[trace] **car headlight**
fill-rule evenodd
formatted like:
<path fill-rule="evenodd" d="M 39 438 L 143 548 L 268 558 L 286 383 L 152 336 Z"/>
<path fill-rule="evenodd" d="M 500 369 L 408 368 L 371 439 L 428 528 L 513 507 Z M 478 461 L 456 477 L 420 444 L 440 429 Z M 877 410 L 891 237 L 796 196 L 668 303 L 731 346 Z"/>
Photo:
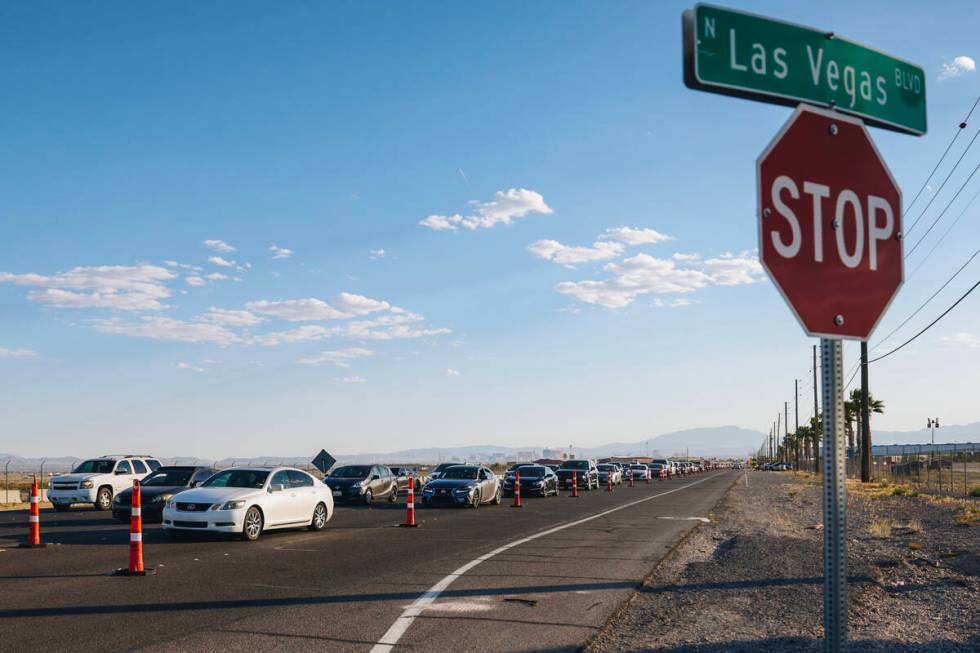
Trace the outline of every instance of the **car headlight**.
<path fill-rule="evenodd" d="M 165 505 L 166 510 L 167 509 L 171 509 L 172 510 L 176 508 L 176 502 L 171 498 Z"/>
<path fill-rule="evenodd" d="M 463 487 L 465 488 L 458 488 L 454 490 L 454 494 L 470 494 L 473 492 L 473 488 Z"/>
<path fill-rule="evenodd" d="M 434 493 L 434 489 L 430 487 L 427 486 L 422 488 L 422 494 L 426 495 L 430 495 Z"/>
<path fill-rule="evenodd" d="M 223 504 L 214 504 L 211 509 L 214 510 L 233 510 L 240 509 L 244 508 L 245 504 L 245 500 L 231 500 L 226 502 Z"/>
<path fill-rule="evenodd" d="M 91 480 L 85 480 L 80 483 L 79 487 L 83 489 L 89 489 L 94 487 L 93 481 Z"/>
<path fill-rule="evenodd" d="M 159 503 L 168 501 L 173 495 L 167 494 L 158 495 L 153 497 L 150 501 L 152 503 Z"/>

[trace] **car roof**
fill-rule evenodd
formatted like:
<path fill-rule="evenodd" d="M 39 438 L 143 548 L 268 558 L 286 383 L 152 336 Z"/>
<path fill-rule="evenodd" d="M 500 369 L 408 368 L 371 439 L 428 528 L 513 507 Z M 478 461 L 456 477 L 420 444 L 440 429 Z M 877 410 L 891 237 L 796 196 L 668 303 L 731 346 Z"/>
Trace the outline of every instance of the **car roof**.
<path fill-rule="evenodd" d="M 179 465 L 165 465 L 160 467 L 155 471 L 167 471 L 172 470 L 176 471 L 199 470 L 213 470 L 218 471 L 214 468 L 209 466 Z"/>

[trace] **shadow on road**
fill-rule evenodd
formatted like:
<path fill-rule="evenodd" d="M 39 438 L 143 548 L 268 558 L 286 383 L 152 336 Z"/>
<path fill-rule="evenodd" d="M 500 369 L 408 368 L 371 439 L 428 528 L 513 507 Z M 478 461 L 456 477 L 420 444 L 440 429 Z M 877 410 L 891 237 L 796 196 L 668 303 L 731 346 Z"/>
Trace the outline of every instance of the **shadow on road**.
<path fill-rule="evenodd" d="M 176 611 L 191 611 L 267 607 L 281 607 L 387 601 L 413 601 L 418 598 L 421 591 L 272 598 L 223 600 L 110 605 L 75 605 L 59 607 L 6 609 L 0 610 L 0 619 L 59 616 L 115 614 L 157 613 Z M 632 589 L 639 585 L 634 581 L 603 582 L 515 587 L 461 589 L 443 591 L 440 598 L 462 598 L 492 596 L 512 596 L 516 595 L 605 590 Z"/>

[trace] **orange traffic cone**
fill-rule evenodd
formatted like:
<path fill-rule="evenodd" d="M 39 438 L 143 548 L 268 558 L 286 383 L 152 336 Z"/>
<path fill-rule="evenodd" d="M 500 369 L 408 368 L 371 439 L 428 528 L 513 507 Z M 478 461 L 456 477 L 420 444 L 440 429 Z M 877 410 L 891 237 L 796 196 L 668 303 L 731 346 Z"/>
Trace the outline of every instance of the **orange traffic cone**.
<path fill-rule="evenodd" d="M 400 527 L 417 528 L 418 526 L 415 517 L 414 494 L 414 489 L 415 485 L 413 475 L 410 474 L 408 487 L 406 519 L 405 523 L 399 524 Z"/>

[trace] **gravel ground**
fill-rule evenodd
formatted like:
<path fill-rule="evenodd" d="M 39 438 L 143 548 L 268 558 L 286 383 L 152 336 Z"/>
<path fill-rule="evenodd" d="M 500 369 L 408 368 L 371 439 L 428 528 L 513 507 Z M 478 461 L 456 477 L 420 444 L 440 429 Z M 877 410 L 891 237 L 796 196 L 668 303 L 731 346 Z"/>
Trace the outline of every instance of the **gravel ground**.
<path fill-rule="evenodd" d="M 585 650 L 589 653 L 663 651 L 675 653 L 802 652 L 822 651 L 822 515 L 820 479 L 784 473 L 748 472 L 749 488 L 740 480 L 717 507 L 709 524 L 701 524 L 651 575 L 644 585 Z M 954 500 L 892 495 L 894 488 L 866 487 L 848 483 L 850 651 L 924 653 L 980 651 L 980 501 Z"/>

